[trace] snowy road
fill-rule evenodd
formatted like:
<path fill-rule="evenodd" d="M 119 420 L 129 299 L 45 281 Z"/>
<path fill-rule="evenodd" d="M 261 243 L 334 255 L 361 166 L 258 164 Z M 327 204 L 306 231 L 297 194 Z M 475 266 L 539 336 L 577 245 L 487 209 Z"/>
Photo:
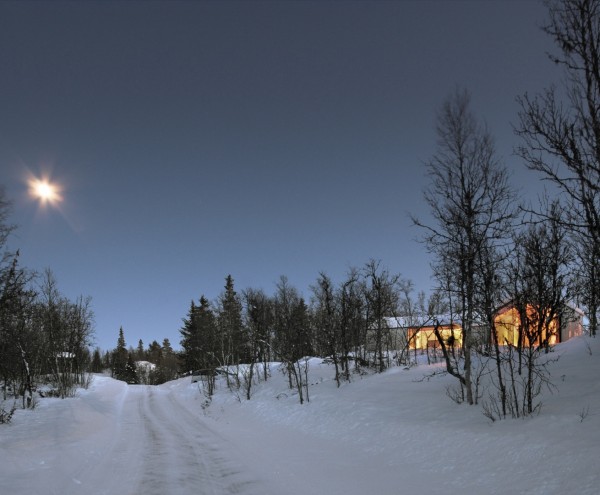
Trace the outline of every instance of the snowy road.
<path fill-rule="evenodd" d="M 209 408 L 202 409 L 205 399 L 198 384 L 184 378 L 155 387 L 131 386 L 100 375 L 73 400 L 43 399 L 34 411 L 17 410 L 11 424 L 0 426 L 0 495 L 191 495 L 214 494 L 266 495 L 391 495 L 421 493 L 432 495 L 521 495 L 597 495 L 600 475 L 596 465 L 600 450 L 600 339 L 573 339 L 557 347 L 554 356 L 559 357 L 552 370 L 558 389 L 543 396 L 543 413 L 532 418 L 490 422 L 478 407 L 460 406 L 447 398 L 446 387 L 454 382 L 452 377 L 431 374 L 437 365 L 390 369 L 384 374 L 366 375 L 338 388 L 330 365 L 314 358 L 310 365 L 311 401 L 300 406 L 296 397 L 289 393 L 287 378 L 273 366 L 270 379 L 257 385 L 251 401 L 241 400 L 221 382 Z"/>
<path fill-rule="evenodd" d="M 78 399 L 63 401 L 56 400 L 46 401 L 44 415 L 38 411 L 28 412 L 33 420 L 11 426 L 0 433 L 0 493 L 71 494 L 141 494 L 145 495 L 190 494 L 246 494 L 262 492 L 259 483 L 241 469 L 239 460 L 231 459 L 232 449 L 223 438 L 208 428 L 202 419 L 179 405 L 171 391 L 159 387 L 131 386 L 98 376 L 89 391 L 84 391 Z"/>

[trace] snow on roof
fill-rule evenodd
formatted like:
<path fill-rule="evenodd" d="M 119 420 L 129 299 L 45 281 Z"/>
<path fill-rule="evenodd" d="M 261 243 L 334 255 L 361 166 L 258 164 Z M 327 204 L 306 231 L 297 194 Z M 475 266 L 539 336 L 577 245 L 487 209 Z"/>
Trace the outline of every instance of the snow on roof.
<path fill-rule="evenodd" d="M 458 315 L 444 314 L 432 316 L 431 315 L 419 316 L 407 316 L 387 317 L 384 319 L 388 328 L 399 328 L 422 327 L 433 327 L 436 321 L 438 321 L 440 325 L 461 324 L 461 320 Z"/>

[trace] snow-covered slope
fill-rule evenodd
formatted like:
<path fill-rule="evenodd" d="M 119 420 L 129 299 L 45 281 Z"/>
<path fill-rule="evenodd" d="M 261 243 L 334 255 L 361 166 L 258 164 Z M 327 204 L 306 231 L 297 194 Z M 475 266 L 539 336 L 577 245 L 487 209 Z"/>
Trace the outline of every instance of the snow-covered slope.
<path fill-rule="evenodd" d="M 402 493 L 459 494 L 594 494 L 600 491 L 600 474 L 596 466 L 600 451 L 600 340 L 578 338 L 556 347 L 560 360 L 551 368 L 558 391 L 544 396 L 542 414 L 531 419 L 490 422 L 478 408 L 455 404 L 445 394 L 445 387 L 454 381 L 447 375 L 421 380 L 433 370 L 425 365 L 407 370 L 396 368 L 383 374 L 359 377 L 337 390 L 332 368 L 314 359 L 310 365 L 310 402 L 302 406 L 288 389 L 285 378 L 274 367 L 270 381 L 259 384 L 251 401 L 235 397 L 221 386 L 208 408 L 198 386 L 186 378 L 157 387 L 131 386 L 98 376 L 91 389 L 70 400 L 47 399 L 34 411 L 18 411 L 11 425 L 0 427 L 0 493 L 169 494 L 173 493 L 312 494 L 398 494 Z"/>

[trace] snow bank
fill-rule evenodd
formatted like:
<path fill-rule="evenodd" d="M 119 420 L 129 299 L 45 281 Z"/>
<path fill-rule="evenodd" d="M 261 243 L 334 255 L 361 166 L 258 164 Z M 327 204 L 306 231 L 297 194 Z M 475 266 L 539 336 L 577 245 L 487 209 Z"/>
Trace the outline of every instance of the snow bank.
<path fill-rule="evenodd" d="M 371 493 L 484 494 L 597 494 L 600 478 L 596 465 L 600 447 L 600 339 L 577 338 L 556 347 L 554 355 L 561 357 L 551 368 L 557 392 L 544 395 L 541 415 L 527 419 L 490 422 L 478 407 L 454 404 L 445 394 L 445 387 L 455 382 L 448 375 L 431 375 L 438 367 L 395 368 L 379 375 L 353 376 L 353 382 L 335 386 L 333 367 L 313 358 L 310 363 L 310 402 L 300 406 L 294 392 L 289 390 L 286 378 L 274 367 L 269 381 L 258 384 L 250 402 L 225 390 L 223 378 L 209 406 L 200 386 L 188 377 L 156 387 L 132 386 L 98 375 L 90 389 L 69 400 L 44 399 L 35 411 L 17 411 L 11 424 L 0 427 L 0 494 L 87 494 L 138 493 L 163 495 L 180 493 L 307 494 L 347 495 Z M 208 473 L 221 472 L 220 479 L 197 473 L 204 465 Z"/>

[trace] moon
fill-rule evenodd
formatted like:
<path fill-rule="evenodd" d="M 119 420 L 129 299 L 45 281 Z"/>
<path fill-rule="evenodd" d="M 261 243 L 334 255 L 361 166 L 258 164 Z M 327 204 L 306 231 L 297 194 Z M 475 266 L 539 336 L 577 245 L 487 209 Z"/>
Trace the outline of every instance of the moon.
<path fill-rule="evenodd" d="M 62 198 L 60 194 L 59 187 L 46 179 L 36 179 L 38 178 L 29 180 L 29 191 L 31 196 L 39 201 L 43 204 L 54 204 L 60 202 Z"/>

